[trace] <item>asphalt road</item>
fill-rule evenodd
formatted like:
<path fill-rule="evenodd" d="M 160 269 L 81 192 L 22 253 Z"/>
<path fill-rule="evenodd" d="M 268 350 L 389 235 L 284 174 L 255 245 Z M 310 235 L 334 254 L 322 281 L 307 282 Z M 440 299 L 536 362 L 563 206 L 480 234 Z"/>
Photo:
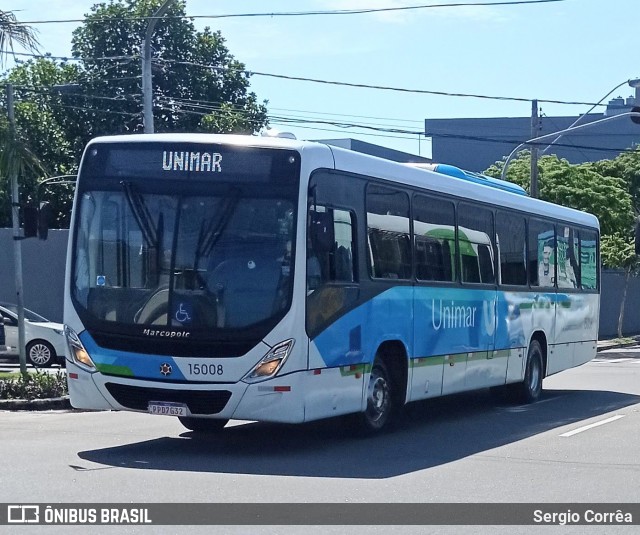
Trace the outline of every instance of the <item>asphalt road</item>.
<path fill-rule="evenodd" d="M 331 420 L 300 426 L 232 422 L 219 436 L 199 437 L 187 432 L 175 418 L 132 413 L 59 411 L 41 412 L 0 412 L 0 458 L 4 460 L 0 476 L 0 502 L 22 503 L 225 502 L 383 503 L 408 502 L 449 503 L 523 502 L 560 503 L 639 503 L 640 493 L 640 348 L 601 352 L 595 361 L 546 379 L 542 400 L 535 405 L 515 406 L 496 403 L 486 390 L 411 405 L 404 423 L 393 433 L 366 439 L 351 436 L 343 420 Z M 488 527 L 329 527 L 272 526 L 260 528 L 234 527 L 215 528 L 216 533 L 471 533 L 535 533 L 556 528 L 528 526 Z M 636 533 L 637 526 L 591 527 L 588 533 Z M 92 533 L 138 533 L 141 527 L 92 527 Z M 149 527 L 145 533 L 177 533 L 188 529 Z M 41 532 L 62 533 L 86 528 L 49 526 Z M 584 533 L 584 526 L 566 526 L 562 533 Z M 211 533 L 211 528 L 194 527 L 188 533 Z"/>

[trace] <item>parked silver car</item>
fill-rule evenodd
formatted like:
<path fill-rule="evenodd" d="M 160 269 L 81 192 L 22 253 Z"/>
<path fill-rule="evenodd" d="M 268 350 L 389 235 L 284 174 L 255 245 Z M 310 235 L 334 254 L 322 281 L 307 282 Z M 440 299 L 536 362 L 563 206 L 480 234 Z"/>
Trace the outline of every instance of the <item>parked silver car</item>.
<path fill-rule="evenodd" d="M 63 334 L 63 325 L 49 320 L 30 310 L 25 309 L 25 339 L 27 360 L 36 367 L 48 367 L 55 363 L 64 364 L 65 341 Z M 6 351 L 1 353 L 2 356 L 15 356 L 19 355 L 18 346 L 18 322 L 17 305 L 0 302 L 0 316 L 4 317 L 4 324 Z"/>

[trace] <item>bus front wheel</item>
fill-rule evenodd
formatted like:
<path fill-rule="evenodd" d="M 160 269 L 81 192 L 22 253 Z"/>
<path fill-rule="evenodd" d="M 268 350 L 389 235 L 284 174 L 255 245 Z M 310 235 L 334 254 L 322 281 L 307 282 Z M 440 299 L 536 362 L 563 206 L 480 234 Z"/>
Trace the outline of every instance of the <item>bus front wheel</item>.
<path fill-rule="evenodd" d="M 366 433 L 370 434 L 379 432 L 388 427 L 395 411 L 397 402 L 395 394 L 393 381 L 383 360 L 379 358 L 376 358 L 373 365 L 366 391 L 366 407 L 363 413 L 358 414 L 361 429 Z"/>
<path fill-rule="evenodd" d="M 177 417 L 182 424 L 182 425 L 191 431 L 201 433 L 211 433 L 218 432 L 223 429 L 229 420 L 225 419 L 198 418 L 194 417 Z"/>

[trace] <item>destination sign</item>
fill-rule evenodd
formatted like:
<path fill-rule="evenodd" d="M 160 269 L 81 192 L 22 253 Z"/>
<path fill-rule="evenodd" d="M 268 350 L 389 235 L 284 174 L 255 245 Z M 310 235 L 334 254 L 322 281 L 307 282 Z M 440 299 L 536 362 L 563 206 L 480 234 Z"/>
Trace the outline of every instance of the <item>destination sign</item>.
<path fill-rule="evenodd" d="M 165 150 L 162 154 L 162 169 L 165 171 L 216 172 L 222 172 L 222 155 L 218 152 L 182 151 L 170 151 Z"/>
<path fill-rule="evenodd" d="M 100 143 L 89 146 L 82 163 L 81 176 L 83 180 L 115 179 L 122 180 L 138 178 L 184 180 L 206 180 L 215 178 L 216 182 L 253 183 L 290 183 L 297 180 L 300 167 L 300 155 L 294 150 L 254 147 L 244 147 L 195 143 L 140 142 L 128 143 L 119 143 Z"/>

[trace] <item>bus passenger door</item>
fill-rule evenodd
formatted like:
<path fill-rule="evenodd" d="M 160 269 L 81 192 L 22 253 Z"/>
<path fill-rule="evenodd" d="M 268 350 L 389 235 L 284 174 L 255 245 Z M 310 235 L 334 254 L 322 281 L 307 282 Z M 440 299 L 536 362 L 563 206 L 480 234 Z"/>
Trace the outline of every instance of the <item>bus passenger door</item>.
<path fill-rule="evenodd" d="M 463 310 L 468 334 L 468 350 L 464 383 L 466 391 L 505 383 L 507 360 L 501 357 L 495 351 L 495 343 L 497 320 L 497 303 L 496 248 L 494 244 L 493 214 L 490 210 L 466 208 L 461 204 L 458 215 L 458 247 L 460 259 L 460 279 L 464 286 L 465 306 Z M 457 323 L 459 313 L 456 308 L 452 314 Z"/>
<path fill-rule="evenodd" d="M 495 290 L 480 291 L 481 301 L 476 304 L 478 317 L 473 328 L 475 333 L 475 338 L 471 340 L 472 351 L 468 352 L 465 376 L 465 390 L 477 389 L 495 385 L 504 384 L 506 375 L 507 359 L 503 358 L 500 352 L 495 351 L 495 336 L 497 321 L 497 294 Z"/>

